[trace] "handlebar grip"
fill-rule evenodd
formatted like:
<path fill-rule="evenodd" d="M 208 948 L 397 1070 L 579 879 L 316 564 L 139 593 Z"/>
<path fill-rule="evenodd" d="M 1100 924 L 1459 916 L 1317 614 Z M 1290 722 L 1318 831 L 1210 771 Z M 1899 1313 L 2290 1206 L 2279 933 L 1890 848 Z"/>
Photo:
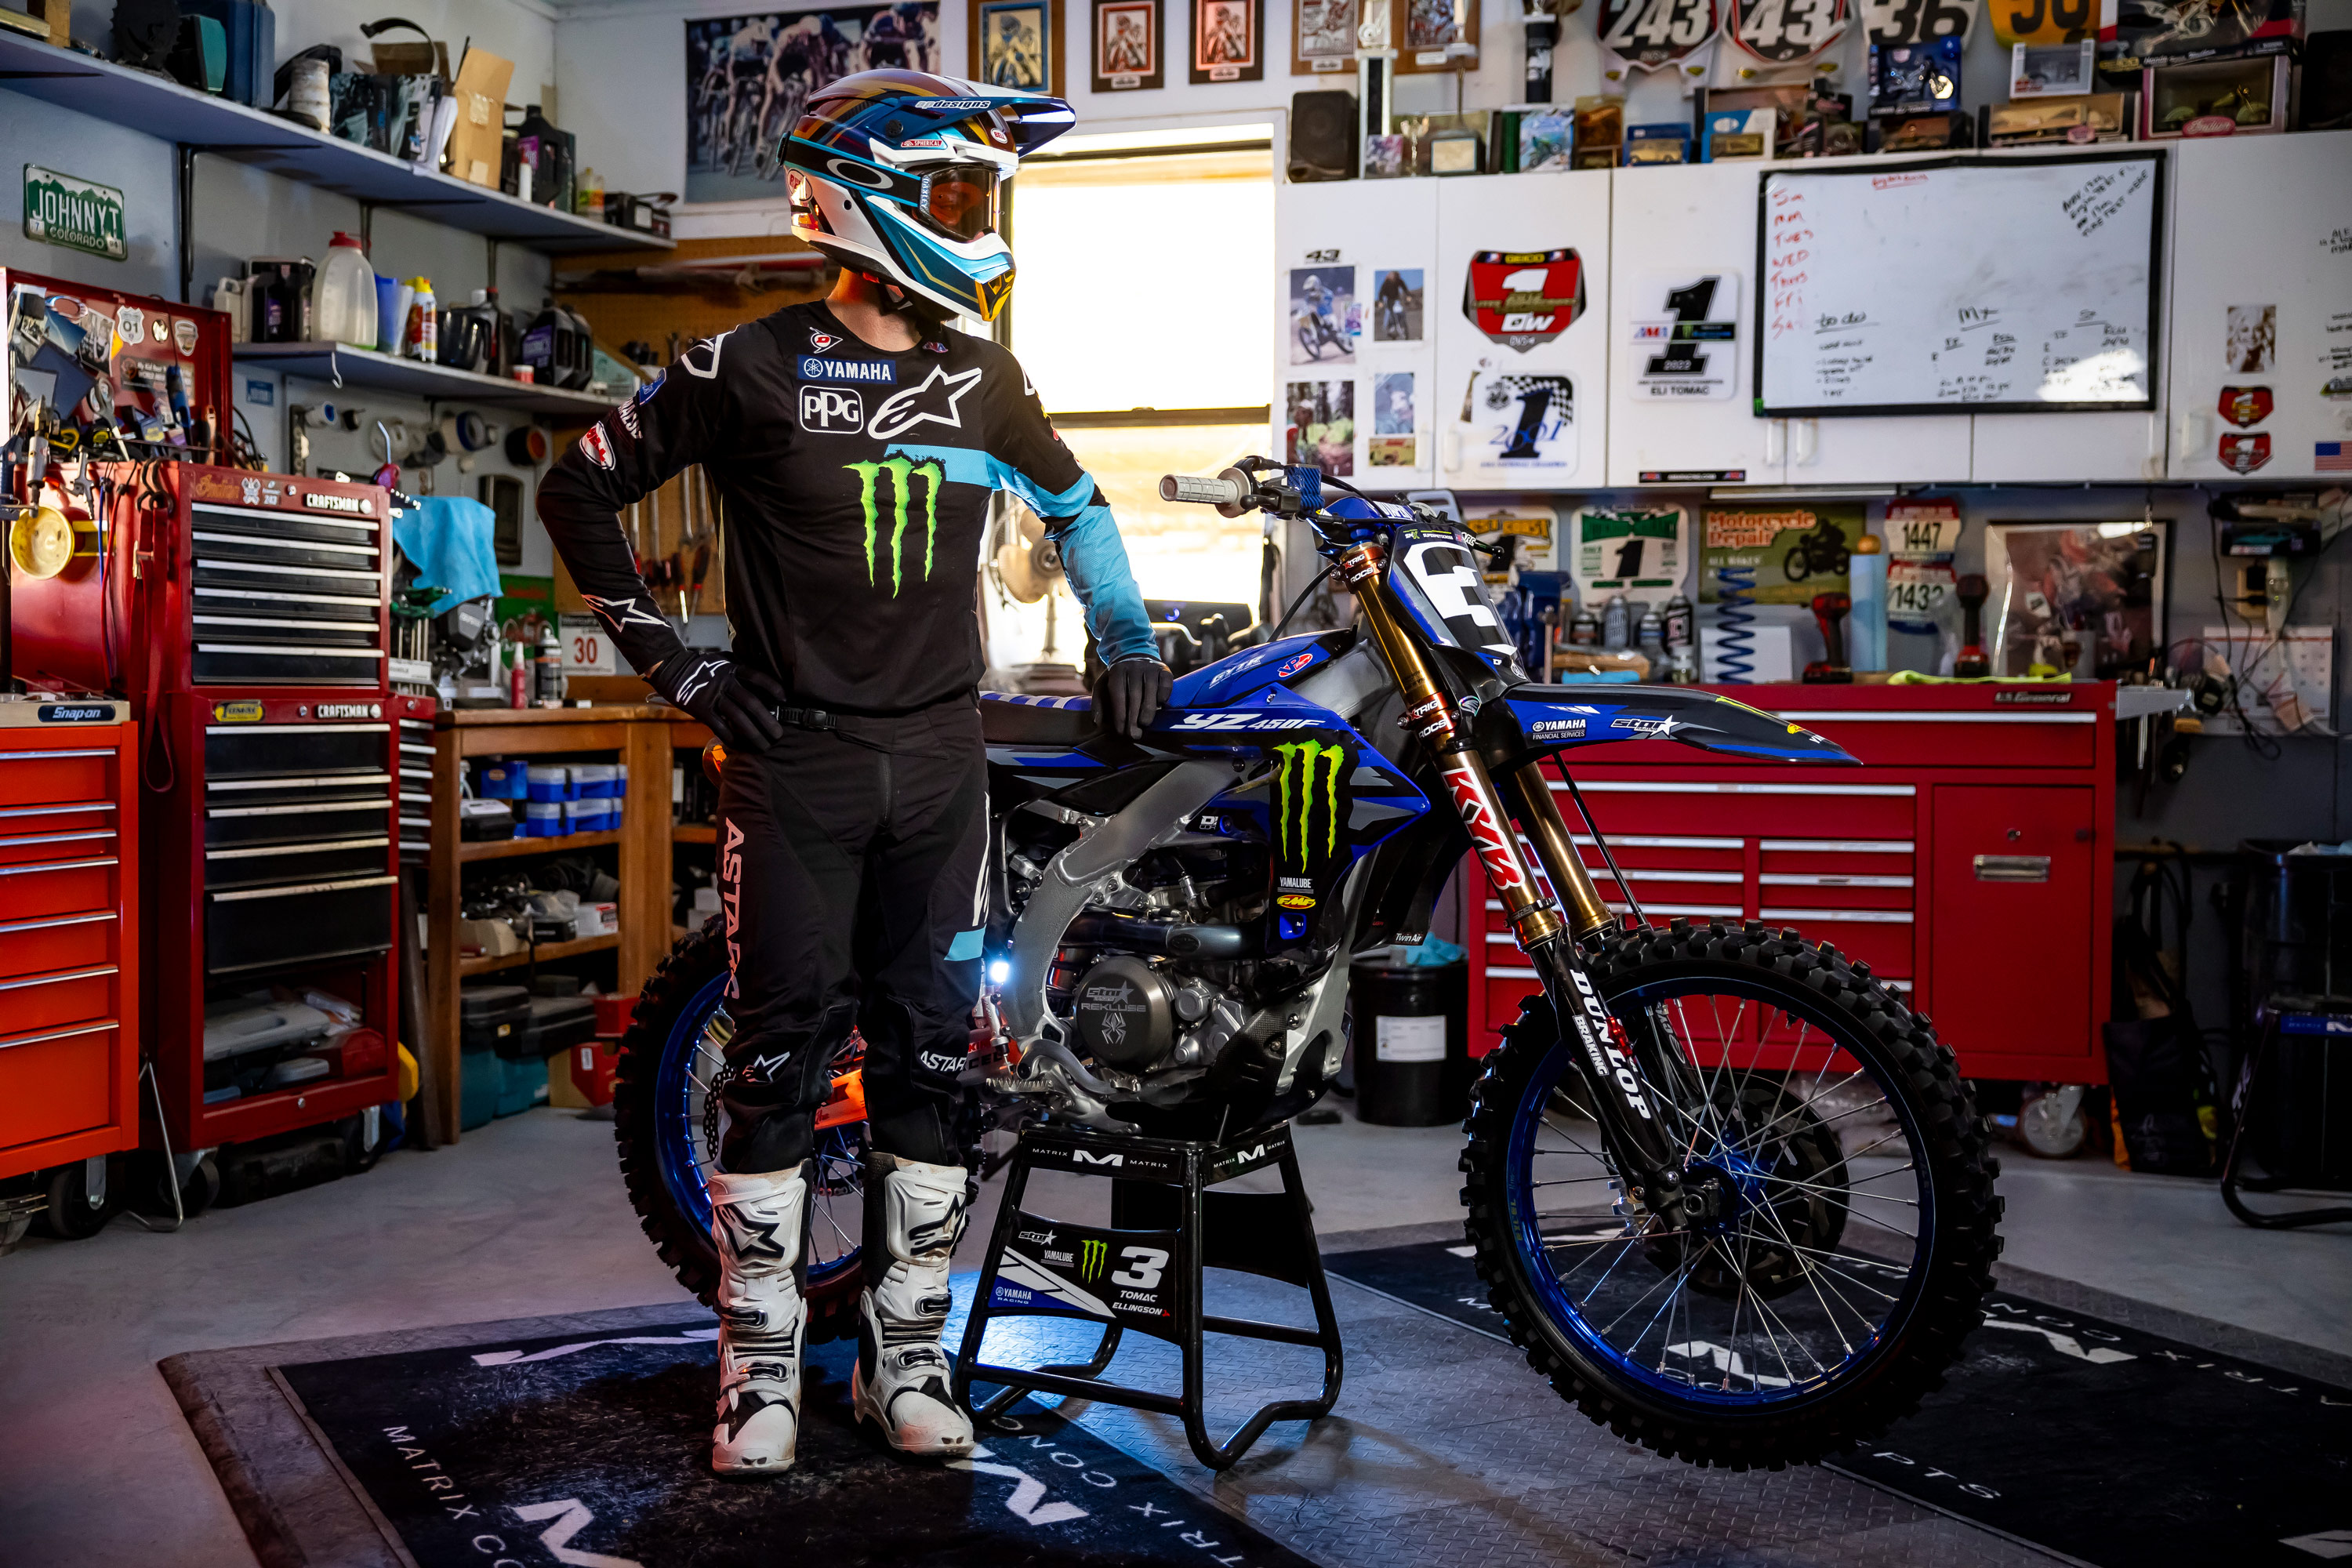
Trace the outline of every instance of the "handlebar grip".
<path fill-rule="evenodd" d="M 1170 474 L 1162 476 L 1159 489 L 1162 500 L 1219 506 L 1243 506 L 1250 497 L 1250 487 L 1234 479 L 1223 477 L 1211 478 L 1189 475 Z"/>

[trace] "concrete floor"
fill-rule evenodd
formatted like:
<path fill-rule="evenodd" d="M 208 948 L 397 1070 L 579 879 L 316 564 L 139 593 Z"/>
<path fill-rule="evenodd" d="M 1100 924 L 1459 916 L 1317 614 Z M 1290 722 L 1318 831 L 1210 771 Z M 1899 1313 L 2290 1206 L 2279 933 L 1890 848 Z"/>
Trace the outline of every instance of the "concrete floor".
<path fill-rule="evenodd" d="M 179 1568 L 252 1568 L 255 1559 L 153 1363 L 181 1351 L 670 1301 L 681 1292 L 640 1236 L 613 1160 L 610 1124 L 544 1109 L 491 1125 L 451 1151 L 396 1153 L 368 1175 L 196 1219 L 179 1236 L 152 1235 L 121 1219 L 84 1243 L 33 1243 L 0 1262 L 0 1559 L 12 1568 L 164 1563 Z M 2053 1277 L 2344 1354 L 2352 1354 L 2352 1228 L 2264 1235 L 2234 1224 L 2209 1183 L 2130 1175 L 2092 1160 L 2050 1164 L 2005 1152 L 2007 1261 Z M 1297 1130 L 1302 1165 L 1323 1235 L 1457 1221 L 1456 1129 L 1378 1129 L 1352 1122 Z M 1107 1183 L 1038 1176 L 1026 1206 L 1076 1222 L 1108 1216 Z M 977 1215 L 958 1266 L 973 1268 L 990 1215 Z"/>

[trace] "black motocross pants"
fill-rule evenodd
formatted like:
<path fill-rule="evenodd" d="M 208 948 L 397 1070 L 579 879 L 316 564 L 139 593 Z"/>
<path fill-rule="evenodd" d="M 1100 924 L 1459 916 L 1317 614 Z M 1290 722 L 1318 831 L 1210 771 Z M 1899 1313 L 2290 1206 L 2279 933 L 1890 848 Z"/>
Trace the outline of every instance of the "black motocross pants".
<path fill-rule="evenodd" d="M 814 1116 L 830 1093 L 830 1063 L 855 1026 L 865 1039 L 863 1082 L 873 1147 L 908 1159 L 960 1165 L 972 1100 L 954 1079 L 965 1065 L 971 1015 L 981 982 L 984 858 L 988 834 L 985 751 L 975 701 L 965 697 L 901 718 L 835 717 L 833 730 L 792 729 L 766 753 L 730 755 L 720 786 L 718 871 L 730 969 L 733 1025 L 719 1167 L 731 1173 L 772 1173 L 795 1167 L 814 1152 Z"/>

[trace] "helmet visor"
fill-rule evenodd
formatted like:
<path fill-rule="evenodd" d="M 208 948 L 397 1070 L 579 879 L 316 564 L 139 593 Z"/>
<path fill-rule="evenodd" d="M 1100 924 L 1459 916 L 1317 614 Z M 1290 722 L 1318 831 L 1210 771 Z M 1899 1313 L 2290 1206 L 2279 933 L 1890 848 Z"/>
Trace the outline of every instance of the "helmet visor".
<path fill-rule="evenodd" d="M 994 231 L 997 224 L 998 173 L 994 168 L 978 164 L 955 164 L 926 174 L 921 186 L 920 211 L 933 225 L 954 238 L 970 241 Z"/>

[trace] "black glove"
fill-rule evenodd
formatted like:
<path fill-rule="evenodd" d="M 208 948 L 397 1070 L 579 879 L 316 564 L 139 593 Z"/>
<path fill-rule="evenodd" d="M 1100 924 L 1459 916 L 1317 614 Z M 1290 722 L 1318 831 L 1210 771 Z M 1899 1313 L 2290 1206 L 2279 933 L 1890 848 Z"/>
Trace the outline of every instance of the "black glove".
<path fill-rule="evenodd" d="M 787 702 L 787 695 L 768 677 L 722 656 L 688 648 L 661 662 L 649 678 L 650 684 L 667 700 L 705 724 L 726 748 L 751 753 L 763 752 L 782 738 L 782 727 L 772 710 Z"/>
<path fill-rule="evenodd" d="M 1138 740 L 1171 692 L 1172 678 L 1166 665 L 1150 657 L 1133 657 L 1107 668 L 1095 685 L 1094 711 L 1098 727 L 1106 733 Z"/>

